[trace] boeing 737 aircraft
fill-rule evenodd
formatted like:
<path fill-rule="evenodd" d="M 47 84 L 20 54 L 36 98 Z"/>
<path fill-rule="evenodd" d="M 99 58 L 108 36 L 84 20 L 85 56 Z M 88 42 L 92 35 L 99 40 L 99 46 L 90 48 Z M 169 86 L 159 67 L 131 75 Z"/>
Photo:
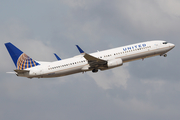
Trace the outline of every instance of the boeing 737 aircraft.
<path fill-rule="evenodd" d="M 175 45 L 167 42 L 165 41 L 157 40 L 155 41 L 150 41 L 129 45 L 125 46 L 97 52 L 89 54 L 85 52 L 77 45 L 76 45 L 80 53 L 80 55 L 70 58 L 61 60 L 55 53 L 55 55 L 58 60 L 59 61 L 51 62 L 45 62 L 35 61 L 20 50 L 11 43 L 5 43 L 5 45 L 16 67 L 15 72 L 17 76 L 25 77 L 30 78 L 45 78 L 58 77 L 72 74 L 82 72 L 90 71 L 94 72 L 98 72 L 98 70 L 105 70 L 120 66 L 127 62 L 136 60 L 140 59 L 144 59 L 150 57 L 159 55 L 162 56 L 166 57 L 167 55 L 166 53 L 175 47 Z"/>

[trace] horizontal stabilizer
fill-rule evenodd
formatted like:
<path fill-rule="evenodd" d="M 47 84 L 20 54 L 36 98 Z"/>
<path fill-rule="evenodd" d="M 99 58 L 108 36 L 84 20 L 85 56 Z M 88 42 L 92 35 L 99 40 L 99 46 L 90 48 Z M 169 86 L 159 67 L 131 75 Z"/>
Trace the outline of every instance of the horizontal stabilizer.
<path fill-rule="evenodd" d="M 12 74 L 16 74 L 16 72 L 7 72 L 5 73 Z"/>
<path fill-rule="evenodd" d="M 29 70 L 21 70 L 17 69 L 13 71 L 17 72 L 16 73 L 20 74 L 29 73 Z"/>

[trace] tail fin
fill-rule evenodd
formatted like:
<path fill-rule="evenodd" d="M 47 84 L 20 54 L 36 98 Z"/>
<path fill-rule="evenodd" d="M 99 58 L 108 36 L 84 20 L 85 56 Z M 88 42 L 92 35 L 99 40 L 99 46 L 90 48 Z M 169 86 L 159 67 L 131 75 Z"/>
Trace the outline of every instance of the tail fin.
<path fill-rule="evenodd" d="M 11 43 L 9 42 L 10 43 L 5 43 L 5 45 L 15 65 L 17 69 L 22 70 L 27 69 L 25 68 L 30 68 L 35 66 L 40 65 L 40 64 L 32 59 L 24 53 Z"/>

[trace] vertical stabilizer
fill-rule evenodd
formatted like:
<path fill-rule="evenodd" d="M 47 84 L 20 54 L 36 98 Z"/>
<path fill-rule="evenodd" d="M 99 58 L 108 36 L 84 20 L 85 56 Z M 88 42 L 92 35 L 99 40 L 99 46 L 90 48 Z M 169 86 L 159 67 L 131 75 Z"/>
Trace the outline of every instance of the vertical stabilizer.
<path fill-rule="evenodd" d="M 29 68 L 39 65 L 41 65 L 35 61 L 28 56 L 15 46 L 13 44 L 9 42 L 10 43 L 5 43 L 5 45 L 15 65 L 17 69 L 22 70 L 27 69 L 25 68 Z"/>

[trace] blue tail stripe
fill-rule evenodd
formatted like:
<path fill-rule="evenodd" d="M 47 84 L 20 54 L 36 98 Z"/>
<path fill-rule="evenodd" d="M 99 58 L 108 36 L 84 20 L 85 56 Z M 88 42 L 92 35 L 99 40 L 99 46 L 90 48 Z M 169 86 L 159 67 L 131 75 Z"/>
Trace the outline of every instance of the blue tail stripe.
<path fill-rule="evenodd" d="M 28 65 L 28 68 L 31 68 L 30 62 Z"/>
<path fill-rule="evenodd" d="M 24 60 L 22 66 L 21 64 L 21 69 L 23 69 L 24 64 Z"/>
<path fill-rule="evenodd" d="M 27 60 L 25 60 L 25 67 L 23 68 L 27 68 Z"/>

